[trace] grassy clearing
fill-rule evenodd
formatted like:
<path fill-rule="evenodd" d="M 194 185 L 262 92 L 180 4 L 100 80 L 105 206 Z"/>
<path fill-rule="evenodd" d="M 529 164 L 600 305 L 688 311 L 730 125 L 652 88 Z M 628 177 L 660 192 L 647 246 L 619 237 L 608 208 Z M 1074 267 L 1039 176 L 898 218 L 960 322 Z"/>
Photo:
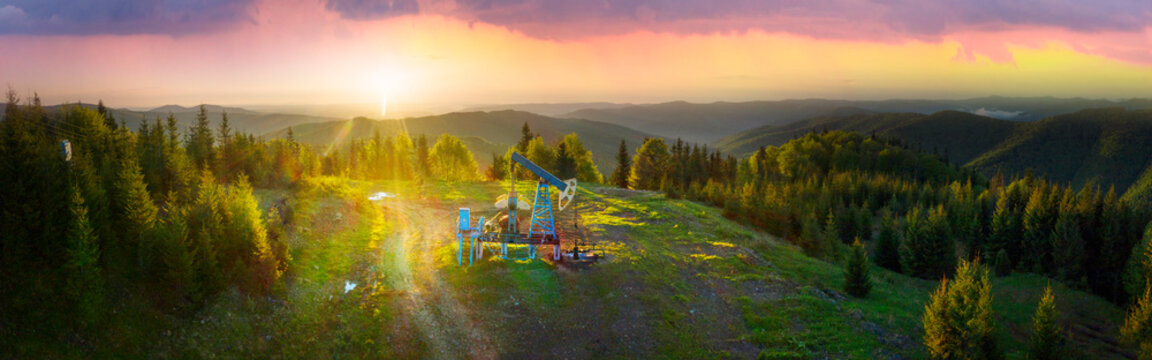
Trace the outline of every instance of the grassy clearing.
<path fill-rule="evenodd" d="M 253 297 L 230 291 L 220 295 L 194 315 L 180 318 L 138 311 L 142 304 L 122 303 L 109 335 L 121 346 L 98 353 L 109 357 L 210 358 L 214 357 L 365 358 L 435 358 L 495 355 L 500 357 L 627 358 L 767 358 L 773 359 L 926 357 L 920 342 L 922 309 L 937 282 L 912 278 L 873 267 L 873 292 L 865 299 L 843 297 L 841 266 L 807 257 L 793 245 L 725 219 L 718 209 L 689 201 L 666 199 L 663 195 L 590 186 L 580 189 L 577 202 L 587 236 L 599 241 L 606 259 L 587 268 L 570 268 L 542 260 L 508 261 L 487 257 L 471 267 L 458 267 L 452 225 L 458 207 L 471 207 L 475 216 L 490 214 L 492 200 L 507 191 L 504 183 L 433 183 L 357 182 L 340 179 L 324 179 L 299 191 L 261 190 L 256 193 L 263 208 L 289 197 L 296 225 L 288 233 L 292 260 L 283 280 L 270 297 Z M 1123 315 L 1120 309 L 1098 298 L 1054 283 L 1060 320 L 1069 327 L 1075 357 L 1123 357 L 1125 351 L 1115 345 L 1116 327 Z M 994 300 L 1001 330 L 1001 343 L 1011 359 L 1018 359 L 1029 332 L 1030 317 L 1047 280 L 1033 275 L 1015 275 L 994 280 Z M 397 196 L 381 207 L 363 199 L 380 190 Z M 530 201 L 535 182 L 517 182 L 517 192 Z M 572 209 L 559 214 L 558 227 L 570 226 Z M 347 281 L 357 285 L 345 293 Z"/>

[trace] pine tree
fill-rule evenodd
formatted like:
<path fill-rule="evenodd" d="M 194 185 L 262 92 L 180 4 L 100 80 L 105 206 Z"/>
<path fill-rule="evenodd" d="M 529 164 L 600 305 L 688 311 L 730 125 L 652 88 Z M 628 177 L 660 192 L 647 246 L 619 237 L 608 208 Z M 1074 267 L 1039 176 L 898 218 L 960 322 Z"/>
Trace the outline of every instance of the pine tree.
<path fill-rule="evenodd" d="M 956 272 L 956 277 L 951 283 L 946 279 L 942 280 L 940 285 L 931 297 L 922 319 L 925 332 L 924 341 L 933 359 L 999 359 L 1003 357 L 997 346 L 995 332 L 995 315 L 992 310 L 992 292 L 988 271 L 978 263 L 961 260 Z"/>
<path fill-rule="evenodd" d="M 1120 336 L 1127 342 L 1139 347 L 1139 359 L 1144 360 L 1152 359 L 1152 285 L 1144 284 L 1144 294 L 1140 296 L 1128 311 L 1128 316 L 1124 318 L 1124 325 L 1120 327 Z"/>
<path fill-rule="evenodd" d="M 568 179 L 576 177 L 576 162 L 572 155 L 568 149 L 566 143 L 562 142 L 557 145 L 556 156 L 556 173 L 555 175 L 561 179 Z"/>
<path fill-rule="evenodd" d="M 493 181 L 497 181 L 506 179 L 508 175 L 509 166 L 507 157 L 499 156 L 494 153 L 492 155 L 492 162 L 485 174 L 487 179 Z"/>
<path fill-rule="evenodd" d="M 179 203 L 179 197 L 173 192 L 169 192 L 164 205 L 166 216 L 162 224 L 160 234 L 157 245 L 160 258 L 158 262 L 162 269 L 159 276 L 163 283 L 171 287 L 171 301 L 179 303 L 195 289 L 194 257 L 193 259 L 194 244 L 189 237 L 189 231 L 184 208 Z"/>
<path fill-rule="evenodd" d="M 134 157 L 128 156 L 121 161 L 116 173 L 116 177 L 114 185 L 115 191 L 113 202 L 123 238 L 127 240 L 126 245 L 131 246 L 130 253 L 135 254 L 139 271 L 146 271 L 146 265 L 150 263 L 150 259 L 153 250 L 151 241 L 153 227 L 157 217 L 157 210 L 145 186 L 141 170 Z"/>
<path fill-rule="evenodd" d="M 824 228 L 821 234 L 820 242 L 818 248 L 819 257 L 829 260 L 835 260 L 839 258 L 837 248 L 840 243 L 840 231 L 834 211 L 830 210 L 825 220 Z"/>
<path fill-rule="evenodd" d="M 907 274 L 927 279 L 936 279 L 948 274 L 955 263 L 955 246 L 951 237 L 946 215 L 942 208 L 938 207 L 929 212 L 926 217 L 918 208 L 913 210 L 908 216 L 904 240 L 901 247 L 901 261 L 906 268 Z"/>
<path fill-rule="evenodd" d="M 622 188 L 629 188 L 629 176 L 631 172 L 631 158 L 628 152 L 626 141 L 622 138 L 619 148 L 618 153 L 616 157 L 617 165 L 611 176 L 612 177 L 611 181 L 613 185 Z"/>
<path fill-rule="evenodd" d="M 425 134 L 421 134 L 417 140 L 415 152 L 416 158 L 415 171 L 422 176 L 428 176 L 431 172 L 431 168 L 429 154 L 429 147 L 426 135 Z"/>
<path fill-rule="evenodd" d="M 876 241 L 876 251 L 874 260 L 876 264 L 884 268 L 897 272 L 902 272 L 899 253 L 900 243 L 899 234 L 895 220 L 889 213 L 885 213 L 882 219 L 880 229 Z"/>
<path fill-rule="evenodd" d="M 236 164 L 232 153 L 234 150 L 232 147 L 232 130 L 229 123 L 229 119 L 226 112 L 222 112 L 221 122 L 218 129 L 218 133 L 217 138 L 219 143 L 218 164 L 217 173 L 223 175 L 225 179 L 231 178 L 230 174 L 232 174 L 233 168 Z"/>
<path fill-rule="evenodd" d="M 114 130 L 118 128 L 118 125 L 114 117 L 108 110 L 105 106 L 102 100 L 98 100 L 97 111 L 100 115 L 105 121 L 106 125 L 109 129 Z"/>
<path fill-rule="evenodd" d="M 103 281 L 99 264 L 100 252 L 98 239 L 88 220 L 86 207 L 79 188 L 73 186 L 70 210 L 72 217 L 67 236 L 67 261 L 64 267 L 66 275 L 67 291 L 69 296 L 75 303 L 78 319 L 82 327 L 92 326 L 97 320 L 102 309 L 103 291 Z"/>
<path fill-rule="evenodd" d="M 1048 286 L 1041 298 L 1032 320 L 1032 333 L 1029 340 L 1027 359 L 1032 360 L 1055 360 L 1065 358 L 1061 348 L 1062 344 L 1062 337 L 1056 325 L 1056 312 L 1052 287 Z"/>
<path fill-rule="evenodd" d="M 658 190 L 661 182 L 667 170 L 667 166 L 670 156 L 667 147 L 662 138 L 649 138 L 644 143 L 633 158 L 628 182 L 631 188 L 643 190 Z"/>
<path fill-rule="evenodd" d="M 870 266 L 866 249 L 860 242 L 858 237 L 852 245 L 852 254 L 845 268 L 845 291 L 851 295 L 858 297 L 866 297 L 870 291 L 872 286 L 869 270 Z"/>
<path fill-rule="evenodd" d="M 530 141 L 537 137 L 531 131 L 526 121 L 522 127 L 522 135 L 519 141 L 516 146 L 516 150 L 522 154 L 526 154 L 529 149 L 529 145 Z"/>
<path fill-rule="evenodd" d="M 200 105 L 199 110 L 196 115 L 196 124 L 190 128 L 185 145 L 187 154 L 195 167 L 201 169 L 213 162 L 215 157 L 213 152 L 215 140 L 210 127 L 205 105 Z"/>

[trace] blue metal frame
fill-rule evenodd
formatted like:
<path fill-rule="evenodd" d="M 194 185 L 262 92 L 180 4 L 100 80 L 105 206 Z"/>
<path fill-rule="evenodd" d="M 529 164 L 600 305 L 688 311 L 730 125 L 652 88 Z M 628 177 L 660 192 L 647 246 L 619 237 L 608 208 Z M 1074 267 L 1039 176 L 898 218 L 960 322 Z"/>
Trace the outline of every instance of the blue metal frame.
<path fill-rule="evenodd" d="M 465 237 L 469 237 L 469 266 L 482 257 L 485 246 L 500 244 L 498 249 L 489 248 L 490 252 L 503 259 L 509 259 L 509 244 L 527 247 L 527 257 L 516 257 L 516 259 L 533 259 L 536 255 L 537 243 L 530 242 L 524 243 L 525 235 L 519 233 L 516 224 L 516 211 L 518 199 L 514 196 L 509 196 L 508 224 L 504 232 L 490 233 L 483 232 L 484 218 L 475 226 L 471 225 L 469 208 L 460 208 L 457 231 L 458 249 L 458 265 L 462 265 Z M 569 185 L 532 162 L 517 152 L 512 152 L 511 159 L 539 176 L 542 180 L 538 182 L 533 207 L 527 239 L 539 239 L 540 243 L 557 239 L 549 185 L 555 186 L 563 193 Z M 514 192 L 515 183 L 513 171 L 510 179 Z M 554 256 L 559 257 L 559 245 L 556 250 Z M 510 164 L 510 169 L 515 166 Z"/>
<path fill-rule="evenodd" d="M 528 234 L 529 239 L 534 238 L 538 234 L 542 239 L 551 238 L 556 239 L 553 215 L 548 185 L 542 182 L 538 184 L 534 202 L 533 211 Z"/>

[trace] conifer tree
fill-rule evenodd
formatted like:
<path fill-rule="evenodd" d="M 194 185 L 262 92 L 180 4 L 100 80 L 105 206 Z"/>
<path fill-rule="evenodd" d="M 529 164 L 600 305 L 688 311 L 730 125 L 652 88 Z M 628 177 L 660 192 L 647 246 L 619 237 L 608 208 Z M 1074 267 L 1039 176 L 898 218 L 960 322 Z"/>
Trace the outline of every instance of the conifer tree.
<path fill-rule="evenodd" d="M 130 253 L 135 255 L 139 270 L 146 271 L 145 266 L 151 262 L 150 257 L 153 250 L 151 241 L 153 227 L 157 217 L 157 210 L 145 186 L 141 170 L 134 157 L 129 156 L 122 159 L 117 170 L 114 186 L 116 191 L 113 200 L 115 213 L 119 221 L 122 237 L 127 240 L 125 244 L 131 247 Z"/>
<path fill-rule="evenodd" d="M 611 176 L 612 177 L 611 181 L 613 185 L 622 188 L 629 188 L 629 178 L 631 171 L 631 158 L 628 152 L 626 141 L 622 138 L 619 148 L 618 153 L 616 157 L 617 163 L 616 167 Z"/>
<path fill-rule="evenodd" d="M 881 221 L 880 229 L 876 240 L 875 261 L 878 266 L 897 272 L 902 272 L 899 253 L 900 243 L 899 234 L 895 220 L 890 213 L 885 213 Z"/>
<path fill-rule="evenodd" d="M 1042 296 L 1032 319 L 1032 333 L 1029 340 L 1027 359 L 1032 360 L 1056 360 L 1066 358 L 1062 352 L 1062 337 L 1056 324 L 1056 312 L 1052 287 L 1048 286 Z"/>
<path fill-rule="evenodd" d="M 1122 337 L 1125 341 L 1138 347 L 1138 358 L 1142 360 L 1148 360 L 1152 359 L 1152 286 L 1146 284 L 1142 295 L 1137 298 L 1134 305 L 1130 308 L 1120 331 Z"/>
<path fill-rule="evenodd" d="M 999 359 L 1003 357 L 998 348 L 995 333 L 996 325 L 992 305 L 992 292 L 988 271 L 978 263 L 961 260 L 956 272 L 956 278 L 951 281 L 944 279 L 925 307 L 925 311 L 922 319 L 925 332 L 924 341 L 933 359 Z"/>
<path fill-rule="evenodd" d="M 516 146 L 516 150 L 522 154 L 526 154 L 529 149 L 529 144 L 536 136 L 531 131 L 526 121 L 522 127 L 522 135 L 519 141 Z"/>
<path fill-rule="evenodd" d="M 840 231 L 834 211 L 830 210 L 825 220 L 824 228 L 821 234 L 821 241 L 818 248 L 818 255 L 828 260 L 835 260 L 839 258 L 838 254 L 837 247 L 841 243 L 840 238 Z"/>
<path fill-rule="evenodd" d="M 494 153 L 492 155 L 492 162 L 485 174 L 487 179 L 491 181 L 497 181 L 506 179 L 508 175 L 509 166 L 507 157 L 499 156 Z"/>
<path fill-rule="evenodd" d="M 431 172 L 431 168 L 429 154 L 429 147 L 427 138 L 425 134 L 421 134 L 417 140 L 415 152 L 416 160 L 415 168 L 416 172 L 422 176 L 428 176 Z"/>
<path fill-rule="evenodd" d="M 845 268 L 845 291 L 851 295 L 858 297 L 866 297 L 870 291 L 872 286 L 869 270 L 870 266 L 866 249 L 857 237 L 852 246 L 852 254 Z"/>
<path fill-rule="evenodd" d="M 69 296 L 75 303 L 79 321 L 82 327 L 91 326 L 98 318 L 102 311 L 103 289 L 103 281 L 99 264 L 100 252 L 98 239 L 87 217 L 87 210 L 79 188 L 73 186 L 72 191 L 70 210 L 72 218 L 67 233 L 67 261 L 64 267 L 66 274 L 67 292 Z"/>
<path fill-rule="evenodd" d="M 172 301 L 179 302 L 192 292 L 195 287 L 194 259 L 193 254 L 195 244 L 189 238 L 189 231 L 186 219 L 186 211 L 180 204 L 179 198 L 175 192 L 169 192 L 164 204 L 166 216 L 162 224 L 157 246 L 160 258 L 158 262 L 162 270 L 159 275 L 161 281 L 172 289 Z"/>
<path fill-rule="evenodd" d="M 631 170 L 628 181 L 631 188 L 643 190 L 658 190 L 667 170 L 667 163 L 670 157 L 666 144 L 662 138 L 648 138 L 633 157 Z"/>
<path fill-rule="evenodd" d="M 948 274 L 955 263 L 955 246 L 951 237 L 946 214 L 941 206 L 929 212 L 926 217 L 918 208 L 913 210 L 908 216 L 907 225 L 901 250 L 902 262 L 906 269 L 908 274 L 926 279 L 936 279 Z"/>
<path fill-rule="evenodd" d="M 557 145 L 556 156 L 556 176 L 562 179 L 568 179 L 576 177 L 576 162 L 572 155 L 569 151 L 566 143 L 562 142 Z"/>
<path fill-rule="evenodd" d="M 190 128 L 185 145 L 187 154 L 195 167 L 201 169 L 210 164 L 214 161 L 214 146 L 215 140 L 210 127 L 205 105 L 200 105 L 199 110 L 196 115 L 196 124 Z"/>

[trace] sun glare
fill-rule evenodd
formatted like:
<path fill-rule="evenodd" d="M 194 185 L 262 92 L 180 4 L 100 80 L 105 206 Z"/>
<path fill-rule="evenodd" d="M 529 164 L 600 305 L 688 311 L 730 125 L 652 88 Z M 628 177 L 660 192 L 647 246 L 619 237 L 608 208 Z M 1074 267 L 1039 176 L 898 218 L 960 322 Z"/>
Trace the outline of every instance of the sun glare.
<path fill-rule="evenodd" d="M 388 104 L 388 97 L 386 93 L 381 95 L 381 117 L 385 117 L 387 116 Z"/>

